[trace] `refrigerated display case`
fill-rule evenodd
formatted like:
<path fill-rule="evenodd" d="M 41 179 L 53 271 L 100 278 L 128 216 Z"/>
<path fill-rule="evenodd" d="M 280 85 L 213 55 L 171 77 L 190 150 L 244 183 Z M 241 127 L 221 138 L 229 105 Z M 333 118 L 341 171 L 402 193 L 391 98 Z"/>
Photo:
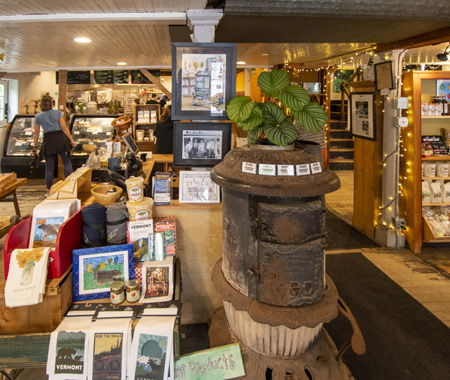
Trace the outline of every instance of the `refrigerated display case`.
<path fill-rule="evenodd" d="M 83 149 L 83 145 L 95 145 L 99 148 L 106 147 L 106 143 L 112 140 L 115 134 L 114 128 L 111 124 L 119 115 L 102 115 L 73 115 L 69 128 L 72 136 L 77 145 L 72 152 L 72 164 L 74 170 L 86 163 L 90 153 Z"/>
<path fill-rule="evenodd" d="M 1 168 L 3 173 L 14 172 L 20 177 L 35 178 L 40 178 L 44 176 L 45 170 L 43 162 L 39 163 L 37 168 L 31 170 L 30 165 L 33 159 L 34 125 L 34 115 L 16 115 L 10 124 L 9 128 L 7 128 L 3 150 L 3 156 L 1 160 Z M 37 148 L 39 150 L 42 144 L 43 136 L 43 132 L 41 127 Z"/>

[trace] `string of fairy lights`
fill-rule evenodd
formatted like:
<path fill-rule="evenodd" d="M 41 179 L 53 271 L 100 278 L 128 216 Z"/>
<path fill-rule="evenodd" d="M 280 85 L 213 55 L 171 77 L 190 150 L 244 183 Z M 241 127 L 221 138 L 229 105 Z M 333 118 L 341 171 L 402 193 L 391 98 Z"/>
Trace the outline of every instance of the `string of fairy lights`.
<path fill-rule="evenodd" d="M 326 109 L 328 113 L 328 96 L 327 85 L 331 85 L 332 73 L 340 69 L 354 69 L 359 68 L 363 72 L 366 68 L 370 58 L 376 59 L 377 63 L 392 60 L 392 52 L 388 52 L 381 54 L 376 53 L 374 48 L 365 51 L 355 52 L 328 60 L 327 64 L 318 65 L 317 67 L 296 67 L 290 64 L 285 64 L 283 69 L 294 75 L 298 75 L 302 73 L 326 71 L 326 81 L 322 92 L 325 96 Z M 403 163 L 405 167 L 401 176 L 397 169 L 397 182 L 396 191 L 391 195 L 387 197 L 386 202 L 383 203 L 383 198 L 378 206 L 378 214 L 374 221 L 375 227 L 380 224 L 387 228 L 397 231 L 398 227 L 394 226 L 392 222 L 387 222 L 383 217 L 383 213 L 386 209 L 391 213 L 395 207 L 395 215 L 399 216 L 399 207 L 398 203 L 399 199 L 405 196 L 404 191 L 405 183 L 412 172 L 411 164 L 410 160 Z M 407 153 L 406 142 L 406 136 L 410 137 L 412 133 L 406 132 L 406 128 L 401 128 L 398 139 L 395 144 L 395 148 L 392 152 L 383 154 L 382 166 L 381 170 L 385 170 L 389 159 L 394 156 L 397 163 L 396 165 L 400 165 L 400 160 L 403 160 L 405 151 Z M 413 62 L 411 56 L 408 61 L 398 62 L 398 67 L 403 67 L 394 77 L 396 84 L 396 95 L 400 96 L 403 87 L 402 78 L 402 72 L 416 70 L 417 66 L 410 69 L 408 65 L 422 65 L 422 70 L 424 70 L 426 65 L 438 65 L 439 63 L 432 57 L 426 57 L 423 62 Z M 384 105 L 387 95 L 386 95 L 379 100 L 380 107 L 384 114 Z M 404 111 L 407 115 L 411 112 L 412 100 L 409 96 L 409 109 Z M 329 122 L 325 127 L 326 130 L 330 128 Z M 406 219 L 406 208 L 403 215 Z"/>

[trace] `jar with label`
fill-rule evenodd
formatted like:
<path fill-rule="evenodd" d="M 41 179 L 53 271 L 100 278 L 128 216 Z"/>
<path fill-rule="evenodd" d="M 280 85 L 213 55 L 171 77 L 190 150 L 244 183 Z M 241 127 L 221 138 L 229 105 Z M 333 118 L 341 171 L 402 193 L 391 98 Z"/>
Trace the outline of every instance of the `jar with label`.
<path fill-rule="evenodd" d="M 449 171 L 449 164 L 446 162 L 438 162 L 436 165 L 436 176 L 441 177 L 448 177 Z"/>
<path fill-rule="evenodd" d="M 110 295 L 111 303 L 114 304 L 118 304 L 122 303 L 125 299 L 124 288 L 124 283 L 121 281 L 114 281 L 111 283 L 110 290 Z"/>
<path fill-rule="evenodd" d="M 128 199 L 131 201 L 138 201 L 142 199 L 143 198 L 144 178 L 142 177 L 137 177 L 131 176 L 130 178 L 125 181 L 127 189 Z"/>
<path fill-rule="evenodd" d="M 126 291 L 126 298 L 128 302 L 133 303 L 138 301 L 140 297 L 140 285 L 138 280 L 134 279 L 135 280 L 130 280 L 127 282 Z"/>

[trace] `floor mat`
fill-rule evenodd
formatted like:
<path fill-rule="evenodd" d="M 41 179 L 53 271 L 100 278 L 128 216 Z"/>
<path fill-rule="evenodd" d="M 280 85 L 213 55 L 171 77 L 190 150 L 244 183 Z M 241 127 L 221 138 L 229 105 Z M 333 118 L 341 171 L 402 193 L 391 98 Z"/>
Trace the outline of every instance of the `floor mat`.
<path fill-rule="evenodd" d="M 357 380 L 385 380 L 389 379 L 402 380 L 442 380 L 448 378 L 450 371 L 449 353 L 450 349 L 450 329 L 393 281 L 360 253 L 327 254 L 327 272 L 335 283 L 341 297 L 351 310 L 361 329 L 366 342 L 367 352 L 361 356 L 355 355 L 350 347 L 344 355 L 346 363 L 354 374 Z M 339 348 L 351 334 L 351 327 L 344 317 L 340 316 L 325 327 Z"/>
<path fill-rule="evenodd" d="M 380 247 L 380 245 L 337 216 L 327 209 L 326 214 L 327 244 L 325 249 L 354 249 L 365 248 Z"/>

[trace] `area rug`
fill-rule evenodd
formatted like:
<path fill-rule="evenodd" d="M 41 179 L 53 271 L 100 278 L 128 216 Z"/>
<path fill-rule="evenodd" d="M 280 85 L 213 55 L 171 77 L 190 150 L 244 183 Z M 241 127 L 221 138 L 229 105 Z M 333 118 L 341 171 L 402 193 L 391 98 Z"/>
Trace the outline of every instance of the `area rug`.
<path fill-rule="evenodd" d="M 367 345 L 367 352 L 361 356 L 356 355 L 350 347 L 344 355 L 345 361 L 357 380 L 441 380 L 450 378 L 450 329 L 387 276 L 360 253 L 327 254 L 327 272 L 336 284 L 340 296 L 352 311 L 361 329 Z M 325 327 L 339 348 L 351 334 L 351 326 L 344 317 L 340 316 Z"/>
<path fill-rule="evenodd" d="M 326 219 L 327 241 L 326 249 L 356 249 L 365 248 L 380 247 L 380 245 L 337 216 L 332 211 L 326 210 Z"/>

